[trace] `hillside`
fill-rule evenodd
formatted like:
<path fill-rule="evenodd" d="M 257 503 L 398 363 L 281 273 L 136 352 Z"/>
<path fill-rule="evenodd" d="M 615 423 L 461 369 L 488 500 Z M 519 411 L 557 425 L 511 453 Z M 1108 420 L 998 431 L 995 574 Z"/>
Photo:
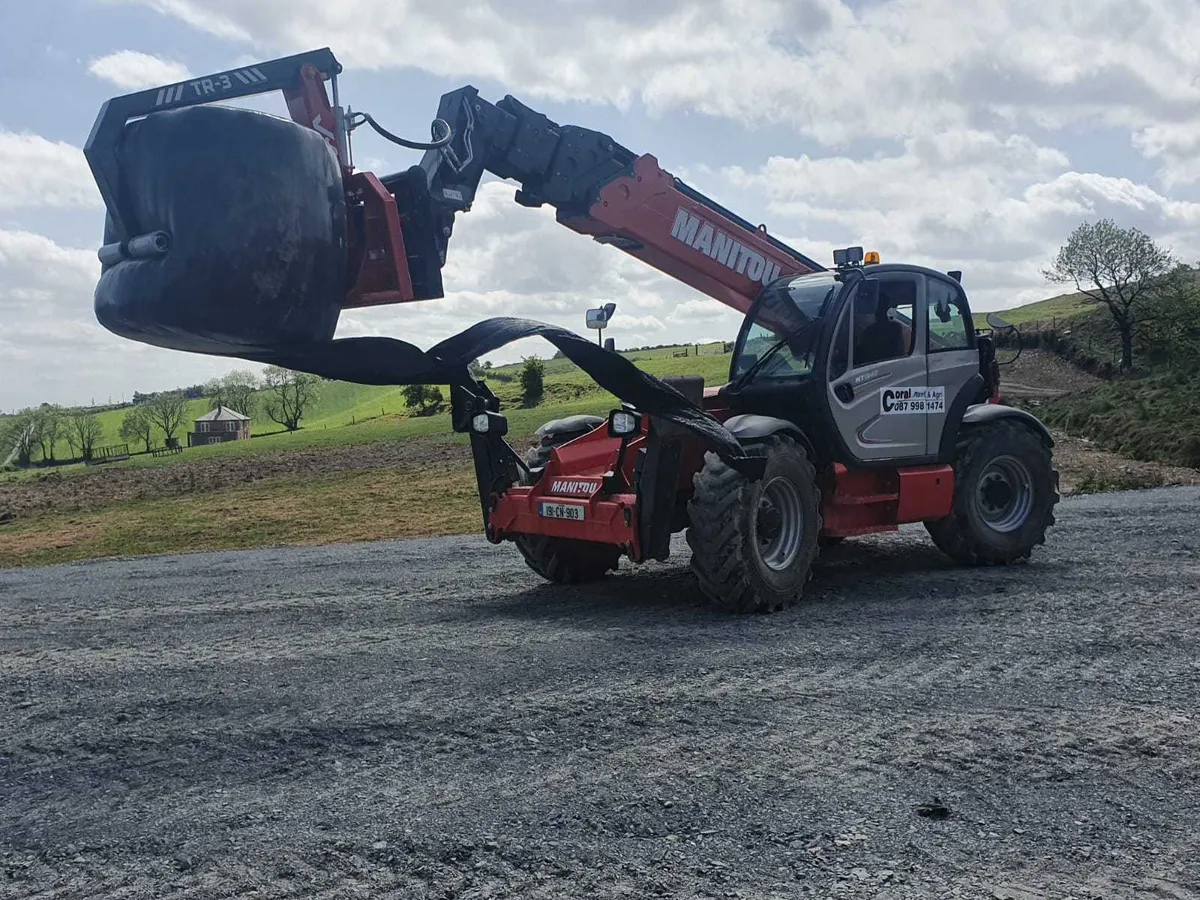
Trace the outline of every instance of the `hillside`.
<path fill-rule="evenodd" d="M 1118 371 L 1119 354 L 1117 337 L 1107 310 L 1084 304 L 1079 294 L 1053 298 L 1003 313 L 1004 318 L 1022 329 L 1023 356 L 1053 357 L 1082 375 L 1085 371 L 1101 377 L 1081 378 L 1081 387 L 1061 396 L 1035 392 L 1017 393 L 1018 402 L 1024 403 L 1047 424 L 1133 460 L 1200 469 L 1200 374 L 1189 362 L 1150 339 L 1140 338 L 1135 344 L 1135 371 L 1123 374 Z M 1027 376 L 1024 380 L 1039 387 L 1046 387 L 1040 378 Z M 1002 349 L 1001 358 L 1012 351 Z"/>
<path fill-rule="evenodd" d="M 176 464 L 184 457 L 191 459 L 223 458 L 338 445 L 368 444 L 391 439 L 438 435 L 448 441 L 461 440 L 451 433 L 446 406 L 430 415 L 413 416 L 405 404 L 401 387 L 375 386 L 333 381 L 323 383 L 319 401 L 305 414 L 300 431 L 290 433 L 264 415 L 265 398 L 260 391 L 252 425 L 253 440 L 189 448 L 181 456 L 153 457 L 140 453 L 141 446 L 130 446 L 135 455 L 128 461 L 111 465 L 153 467 Z M 522 408 L 519 378 L 521 363 L 497 367 L 487 372 L 487 384 L 501 400 L 514 435 L 529 435 L 547 419 L 582 412 L 605 412 L 617 403 L 616 398 L 599 388 L 589 376 L 566 359 L 548 359 L 546 365 L 546 392 L 542 404 L 532 409 Z M 725 382 L 730 360 L 721 343 L 702 345 L 684 347 L 673 346 L 622 353 L 648 372 L 659 377 L 682 374 L 700 374 L 711 385 Z M 123 443 L 118 432 L 128 408 L 105 410 L 97 414 L 105 435 L 98 446 Z M 208 400 L 189 400 L 183 431 L 190 430 L 193 418 L 209 410 Z M 70 451 L 65 439 L 56 443 L 56 458 L 69 458 Z M 162 444 L 164 435 L 156 428 L 153 443 Z M 58 467 L 67 474 L 84 467 Z M 28 477 L 30 473 L 17 473 L 17 477 Z"/>
<path fill-rule="evenodd" d="M 1057 296 L 1011 309 L 994 311 L 1012 325 L 1022 326 L 1041 321 L 1063 320 L 1075 317 L 1095 308 L 1079 293 L 1071 293 Z"/>

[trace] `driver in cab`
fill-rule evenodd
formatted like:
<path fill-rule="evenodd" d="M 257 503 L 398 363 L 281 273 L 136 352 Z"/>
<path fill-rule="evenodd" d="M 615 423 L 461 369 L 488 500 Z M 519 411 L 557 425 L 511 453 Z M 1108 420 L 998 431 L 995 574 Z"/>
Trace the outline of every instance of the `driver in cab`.
<path fill-rule="evenodd" d="M 877 303 L 873 305 L 870 297 L 859 291 L 855 301 L 854 320 L 855 331 L 854 368 L 885 360 L 907 356 L 912 344 L 912 328 L 898 320 L 895 308 L 901 301 L 885 282 L 880 287 Z"/>

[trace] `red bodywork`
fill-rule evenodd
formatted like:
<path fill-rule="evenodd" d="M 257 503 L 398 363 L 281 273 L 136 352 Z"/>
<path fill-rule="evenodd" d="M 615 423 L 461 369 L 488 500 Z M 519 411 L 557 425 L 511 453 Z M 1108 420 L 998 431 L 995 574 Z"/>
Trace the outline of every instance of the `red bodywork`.
<path fill-rule="evenodd" d="M 738 245 L 765 259 L 764 272 L 791 275 L 815 271 L 775 245 L 763 229 L 750 229 L 679 189 L 673 176 L 660 167 L 655 157 L 648 154 L 635 159 L 632 175 L 620 176 L 606 185 L 586 216 L 559 220 L 573 230 L 612 242 L 612 238 L 625 239 L 615 244 L 631 255 L 745 315 L 769 277 L 752 277 L 750 266 L 756 264 L 749 253 L 736 251 Z M 712 243 L 719 232 L 733 239 L 734 246 L 724 245 L 725 263 L 711 251 L 700 250 L 671 235 L 680 209 L 701 221 L 713 228 Z M 700 233 L 693 233 L 694 240 L 703 238 Z"/>
<path fill-rule="evenodd" d="M 620 438 L 610 437 L 604 426 L 552 450 L 543 475 L 533 487 L 513 487 L 492 498 L 489 535 L 494 543 L 525 533 L 619 545 L 635 562 L 645 558 L 639 541 L 637 496 L 633 487 L 636 456 L 647 439 L 645 434 L 630 439 L 622 454 Z M 851 471 L 838 462 L 819 474 L 824 537 L 846 537 L 897 530 L 898 525 L 940 518 L 950 514 L 955 481 L 952 466 L 942 465 Z M 677 493 L 680 498 L 691 496 L 693 475 L 702 468 L 705 449 L 699 439 L 684 439 Z M 541 516 L 539 512 L 542 501 L 582 506 L 585 518 L 581 521 Z M 730 416 L 729 410 L 712 409 L 713 415 L 722 420 Z"/>
<path fill-rule="evenodd" d="M 298 83 L 283 90 L 290 117 L 299 124 L 317 131 L 333 149 L 341 165 L 348 213 L 348 257 L 359 262 L 357 278 L 342 304 L 344 309 L 407 302 L 415 299 L 405 248 L 400 216 L 395 199 L 372 172 L 355 172 L 338 137 L 340 126 L 324 85 L 325 75 L 312 64 L 301 67 Z"/>

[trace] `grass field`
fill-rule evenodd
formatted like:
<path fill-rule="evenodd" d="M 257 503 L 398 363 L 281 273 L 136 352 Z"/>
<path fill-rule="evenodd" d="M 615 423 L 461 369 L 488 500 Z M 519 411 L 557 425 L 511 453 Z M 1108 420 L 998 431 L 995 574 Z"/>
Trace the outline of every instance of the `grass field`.
<path fill-rule="evenodd" d="M 1092 310 L 1095 306 L 1088 303 L 1082 294 L 1074 293 L 1061 295 L 1008 310 L 996 311 L 998 315 L 1013 325 L 1024 325 L 1041 320 L 1054 318 L 1061 319 L 1072 318 Z"/>
<path fill-rule="evenodd" d="M 187 448 L 182 454 L 158 458 L 143 454 L 95 469 L 80 465 L 0 474 L 0 567 L 47 564 L 98 558 L 286 544 L 298 545 L 478 532 L 480 511 L 464 435 L 452 433 L 447 406 L 430 415 L 408 416 L 400 388 L 329 382 L 299 431 L 288 434 L 260 416 L 253 424 L 259 436 L 251 440 Z M 1137 458 L 1173 462 L 1184 456 L 1200 460 L 1200 446 L 1164 410 L 1184 411 L 1186 425 L 1200 420 L 1193 390 L 1161 379 L 1111 385 L 1039 412 L 1069 432 L 1095 435 L 1102 445 Z M 495 368 L 487 379 L 509 421 L 509 443 L 522 450 L 537 427 L 549 419 L 580 413 L 603 414 L 619 402 L 567 360 L 546 360 L 545 398 L 536 408 L 522 407 L 518 364 Z M 643 370 L 657 376 L 698 374 L 711 386 L 726 382 L 730 358 L 719 344 L 694 348 L 683 358 L 678 347 L 627 353 Z M 1055 298 L 1004 314 L 1014 323 L 1079 313 L 1084 308 L 1069 298 Z M 123 409 L 100 413 L 107 440 L 115 443 Z M 186 425 L 208 408 L 205 400 L 190 403 Z"/>
<path fill-rule="evenodd" d="M 34 516 L 0 528 L 0 567 L 59 563 L 96 558 L 244 548 L 283 544 L 296 545 L 389 538 L 433 536 L 469 532 L 480 527 L 480 508 L 474 480 L 467 465 L 422 466 L 421 471 L 369 470 L 314 475 L 302 481 L 284 476 L 204 494 L 117 504 L 89 510 L 76 510 Z"/>
<path fill-rule="evenodd" d="M 1079 396 L 1071 396 L 1049 403 L 1038 413 L 1044 420 L 1071 433 L 1089 437 L 1105 448 L 1131 458 L 1200 468 L 1200 376 L 1187 377 L 1175 372 L 1159 372 L 1138 377 L 1123 378 L 1101 384 Z"/>
<path fill-rule="evenodd" d="M 0 523 L 4 522 L 5 490 L 43 491 L 54 500 L 0 526 L 0 567 L 68 562 L 85 559 L 283 544 L 308 544 L 473 532 L 480 527 L 479 502 L 465 448 L 468 436 L 452 433 L 447 406 L 432 415 L 407 416 L 400 388 L 364 386 L 326 382 L 321 398 L 297 433 L 277 431 L 250 440 L 188 448 L 181 454 L 156 458 L 143 454 L 95 469 L 79 465 L 0 474 Z M 546 360 L 545 399 L 537 407 L 525 408 L 520 401 L 519 365 L 498 367 L 488 380 L 510 422 L 509 442 L 521 450 L 542 422 L 577 413 L 603 414 L 620 402 L 567 360 Z M 654 375 L 700 374 L 709 385 L 725 383 L 730 359 L 719 343 L 677 358 L 678 348 L 665 348 L 628 354 L 640 367 Z M 151 495 L 132 500 L 124 487 L 94 496 L 84 491 L 59 491 L 53 479 L 69 479 L 64 485 L 121 484 L 118 476 L 145 484 L 173 474 L 195 485 L 179 496 Z M 275 460 L 300 458 L 304 453 L 322 458 L 317 468 L 271 476 Z M 247 470 L 252 480 L 215 486 L 203 483 L 215 463 L 225 473 Z M 107 434 L 116 434 L 123 410 L 100 413 Z M 370 461 L 378 449 L 391 447 L 395 458 L 380 466 Z M 208 409 L 204 400 L 189 404 L 189 418 Z M 63 503 L 65 495 L 88 497 Z"/>
<path fill-rule="evenodd" d="M 152 467 L 176 464 L 184 460 L 313 448 L 332 445 L 363 444 L 383 440 L 437 434 L 465 443 L 467 437 L 451 435 L 448 411 L 422 416 L 410 416 L 400 387 L 362 385 L 344 382 L 325 382 L 319 400 L 305 416 L 300 430 L 288 433 L 261 412 L 264 403 L 261 395 L 252 425 L 253 440 L 193 447 L 179 455 L 155 457 L 140 453 L 141 446 L 131 444 L 132 459 L 111 465 Z M 520 364 L 498 367 L 489 374 L 488 384 L 500 399 L 514 435 L 527 436 L 548 419 L 584 412 L 604 413 L 617 403 L 616 398 L 596 385 L 587 374 L 565 359 L 546 360 L 545 398 L 538 407 L 527 409 L 521 405 Z M 688 357 L 673 356 L 683 348 L 669 347 L 623 354 L 657 377 L 685 374 L 702 374 L 707 384 L 721 384 L 726 380 L 730 358 L 719 344 L 690 345 Z M 114 409 L 97 413 L 105 434 L 100 446 L 123 443 L 118 431 L 127 409 Z M 183 443 L 194 419 L 210 409 L 207 400 L 189 401 L 180 439 Z M 31 477 L 33 471 L 0 474 L 0 481 Z M 71 456 L 65 441 L 60 441 L 55 455 L 62 459 Z M 58 467 L 65 474 L 81 472 L 85 466 Z M 157 431 L 153 442 L 161 445 L 164 435 Z"/>

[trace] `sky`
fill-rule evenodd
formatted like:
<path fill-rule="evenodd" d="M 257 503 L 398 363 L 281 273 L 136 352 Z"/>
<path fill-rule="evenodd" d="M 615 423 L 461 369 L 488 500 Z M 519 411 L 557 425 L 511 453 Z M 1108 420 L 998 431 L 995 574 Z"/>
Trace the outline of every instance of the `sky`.
<path fill-rule="evenodd" d="M 80 149 L 103 102 L 111 96 L 327 45 L 342 63 L 341 98 L 395 132 L 424 138 L 442 93 L 470 83 L 492 101 L 510 93 L 557 121 L 605 131 L 634 152 L 654 154 L 665 169 L 819 261 L 830 261 L 833 248 L 860 244 L 890 260 L 961 270 L 974 308 L 996 311 L 1055 294 L 1041 273 L 1076 224 L 1105 217 L 1143 229 L 1189 264 L 1200 258 L 1200 7 L 1190 0 L 658 0 L 247 0 L 0 0 L 0 312 L 0 412 L 48 401 L 69 405 L 118 401 L 143 392 L 197 383 L 247 363 L 150 347 L 112 335 L 95 320 L 92 304 L 105 213 Z M 734 338 L 737 314 L 637 261 L 556 225 L 550 209 L 531 210 L 513 203 L 514 185 L 491 179 L 456 225 L 444 273 L 445 299 L 342 313 L 337 336 L 387 335 L 426 347 L 489 315 L 520 315 L 584 331 L 584 309 L 609 302 L 618 306 L 607 334 L 623 346 Z M 355 163 L 381 173 L 403 170 L 419 157 L 360 129 L 355 134 Z M 491 357 L 497 363 L 553 349 L 539 340 L 515 344 Z M 278 95 L 260 106 L 284 114 Z"/>

